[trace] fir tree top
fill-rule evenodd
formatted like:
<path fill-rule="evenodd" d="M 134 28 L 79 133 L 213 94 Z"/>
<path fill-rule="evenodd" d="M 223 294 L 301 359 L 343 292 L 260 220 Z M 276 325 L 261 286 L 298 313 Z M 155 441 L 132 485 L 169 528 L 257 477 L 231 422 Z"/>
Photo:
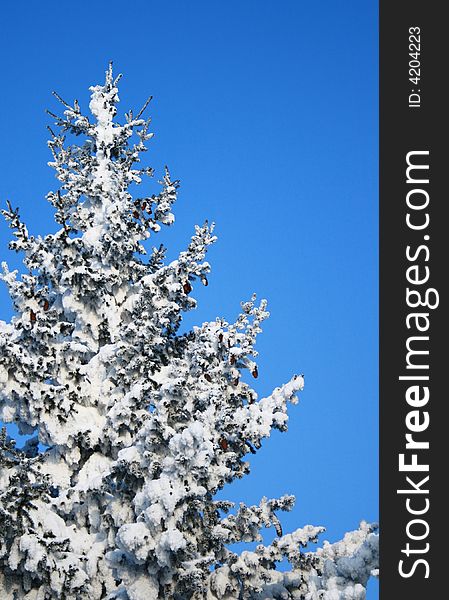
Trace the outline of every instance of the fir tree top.
<path fill-rule="evenodd" d="M 182 335 L 179 331 L 182 313 L 195 307 L 192 291 L 197 281 L 206 285 L 210 268 L 205 259 L 208 246 L 214 242 L 213 225 L 197 226 L 188 247 L 168 264 L 161 245 L 147 258 L 144 243 L 164 225 L 171 226 L 178 185 L 166 168 L 158 195 L 132 196 L 130 187 L 152 176 L 154 170 L 139 163 L 149 138 L 150 119 L 143 119 L 148 100 L 135 117 L 130 110 L 123 125 L 117 122 L 118 84 L 110 65 L 103 85 L 91 87 L 90 116 L 84 116 L 77 101 L 70 105 L 55 94 L 64 107 L 62 117 L 50 113 L 57 127 L 48 143 L 60 188 L 48 194 L 60 230 L 44 237 L 31 235 L 11 204 L 3 213 L 15 235 L 9 247 L 22 253 L 26 272 L 20 278 L 3 263 L 2 280 L 7 284 L 15 311 L 11 323 L 0 322 L 0 417 L 4 422 L 17 424 L 21 432 L 35 436 L 21 450 L 3 433 L 0 437 L 0 587 L 2 597 L 32 600 L 117 598 L 133 600 L 172 599 L 363 598 L 366 582 L 375 564 L 377 538 L 366 523 L 338 544 L 307 554 L 301 550 L 324 529 L 309 526 L 284 536 L 276 511 L 291 509 L 295 498 L 287 495 L 277 500 L 262 499 L 258 506 L 242 505 L 233 513 L 231 503 L 216 500 L 217 490 L 249 472 L 247 454 L 257 452 L 272 428 L 287 430 L 286 406 L 303 387 L 303 376 L 296 376 L 262 400 L 244 379 L 245 371 L 257 379 L 255 342 L 267 315 L 266 302 L 246 301 L 235 324 L 221 319 L 205 323 Z M 238 554 L 227 547 L 238 541 L 262 541 L 260 528 L 274 526 L 277 536 L 272 544 Z M 290 560 L 291 572 L 276 571 L 276 561 Z"/>

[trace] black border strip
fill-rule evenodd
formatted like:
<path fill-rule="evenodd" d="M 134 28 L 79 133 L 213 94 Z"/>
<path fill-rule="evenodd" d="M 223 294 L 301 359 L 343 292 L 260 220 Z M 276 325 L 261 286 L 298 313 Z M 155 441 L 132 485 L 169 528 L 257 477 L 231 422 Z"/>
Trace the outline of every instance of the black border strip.
<path fill-rule="evenodd" d="M 442 506 L 447 504 L 445 487 L 449 477 L 446 459 L 449 455 L 446 444 L 449 439 L 449 422 L 446 418 L 447 392 L 446 375 L 449 371 L 447 305 L 444 290 L 449 253 L 445 241 L 449 238 L 448 197 L 446 175 L 449 171 L 447 152 L 449 102 L 445 98 L 448 68 L 446 64 L 448 36 L 443 11 L 446 3 L 429 2 L 380 0 L 380 513 L 381 535 L 380 594 L 381 600 L 429 600 L 446 597 L 445 552 L 437 547 L 445 542 L 447 525 Z M 413 443 L 422 442 L 422 447 L 406 448 L 408 432 Z M 412 471 L 414 460 L 423 470 Z M 411 307 L 421 298 L 424 306 Z M 407 157 L 412 166 L 407 175 Z M 400 471 L 400 454 L 405 465 Z M 424 279 L 428 273 L 428 282 L 415 283 Z"/>

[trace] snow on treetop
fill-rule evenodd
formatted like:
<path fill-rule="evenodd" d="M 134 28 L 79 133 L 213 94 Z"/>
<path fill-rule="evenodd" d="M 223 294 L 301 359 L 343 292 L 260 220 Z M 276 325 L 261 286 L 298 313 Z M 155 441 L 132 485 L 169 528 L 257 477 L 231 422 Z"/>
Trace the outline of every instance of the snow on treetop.
<path fill-rule="evenodd" d="M 217 492 L 234 480 L 250 473 L 247 455 L 258 452 L 273 428 L 287 430 L 287 406 L 303 388 L 304 378 L 297 375 L 262 400 L 246 381 L 258 378 L 255 344 L 264 319 L 268 317 L 265 300 L 257 305 L 255 297 L 242 304 L 242 312 L 233 324 L 221 319 L 178 333 L 183 313 L 197 306 L 192 294 L 197 282 L 207 283 L 210 264 L 205 260 L 208 247 L 215 241 L 212 224 L 197 225 L 190 242 L 174 261 L 167 263 L 161 246 L 145 257 L 144 241 L 175 221 L 172 211 L 179 184 L 165 169 L 159 194 L 131 195 L 130 184 L 142 185 L 154 170 L 139 163 L 151 134 L 142 109 L 135 118 L 130 110 L 123 125 L 117 122 L 118 80 L 109 66 L 104 84 L 91 87 L 90 116 L 83 115 L 77 100 L 71 106 L 55 94 L 64 106 L 63 117 L 50 113 L 56 122 L 49 144 L 59 188 L 47 195 L 60 228 L 55 234 L 33 237 L 10 204 L 2 211 L 14 234 L 9 247 L 23 255 L 24 273 L 20 277 L 3 262 L 1 278 L 8 287 L 15 313 L 10 323 L 0 322 L 0 418 L 35 436 L 20 450 L 4 431 L 0 434 L 0 597 L 7 599 L 45 600 L 50 599 L 194 600 L 317 599 L 363 599 L 367 580 L 377 567 L 377 538 L 372 527 L 365 524 L 338 543 L 310 553 L 302 550 L 324 530 L 310 525 L 284 536 L 277 512 L 291 509 L 295 498 L 262 499 L 258 506 L 241 505 L 232 513 L 232 504 L 216 498 Z M 277 535 L 271 544 L 238 554 L 227 547 L 237 541 L 262 541 L 260 529 L 272 527 Z M 287 558 L 292 569 L 280 573 L 275 564 Z M 66 135 L 76 136 L 76 143 L 67 143 Z"/>

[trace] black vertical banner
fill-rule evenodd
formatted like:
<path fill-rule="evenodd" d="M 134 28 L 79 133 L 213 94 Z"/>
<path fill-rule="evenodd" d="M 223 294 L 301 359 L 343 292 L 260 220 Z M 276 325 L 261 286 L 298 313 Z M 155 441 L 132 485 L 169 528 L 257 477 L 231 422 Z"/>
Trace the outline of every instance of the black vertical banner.
<path fill-rule="evenodd" d="M 428 600 L 447 597 L 444 543 L 448 528 L 443 506 L 447 504 L 449 421 L 447 416 L 449 365 L 448 339 L 449 335 L 447 297 L 443 285 L 448 276 L 449 242 L 448 192 L 449 172 L 448 138 L 449 104 L 446 98 L 448 83 L 447 22 L 443 15 L 445 2 L 418 2 L 414 0 L 381 0 L 380 5 L 380 416 L 381 542 L 380 599 Z"/>

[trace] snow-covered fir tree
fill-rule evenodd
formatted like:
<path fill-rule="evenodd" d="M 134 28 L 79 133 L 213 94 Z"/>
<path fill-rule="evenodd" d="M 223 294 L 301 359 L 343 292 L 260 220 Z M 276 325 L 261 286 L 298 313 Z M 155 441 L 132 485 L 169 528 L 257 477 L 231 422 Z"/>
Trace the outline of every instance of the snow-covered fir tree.
<path fill-rule="evenodd" d="M 341 541 L 309 552 L 304 549 L 325 529 L 309 525 L 283 535 L 278 513 L 291 509 L 295 498 L 262 499 L 257 506 L 233 505 L 216 497 L 225 484 L 249 474 L 248 453 L 257 453 L 271 429 L 287 430 L 287 406 L 303 388 L 303 376 L 296 376 L 262 400 L 244 379 L 245 370 L 257 379 L 255 342 L 267 313 L 266 302 L 246 301 L 235 324 L 221 319 L 205 323 L 182 335 L 179 330 L 183 311 L 194 309 L 193 288 L 198 283 L 206 285 L 210 266 L 205 260 L 208 247 L 214 242 L 213 225 L 197 226 L 189 244 L 176 260 L 167 262 L 161 245 L 146 257 L 144 242 L 175 220 L 172 211 L 179 183 L 165 170 L 158 195 L 131 196 L 130 185 L 142 183 L 154 170 L 139 163 L 151 134 L 143 109 L 136 115 L 127 112 L 124 124 L 117 123 L 118 81 L 109 67 L 104 85 L 91 86 L 90 114 L 85 116 L 76 100 L 72 106 L 57 96 L 63 105 L 62 116 L 55 116 L 49 147 L 60 188 L 46 196 L 54 208 L 58 231 L 43 237 L 30 235 L 17 210 L 10 205 L 3 212 L 15 236 L 9 247 L 22 254 L 26 272 L 20 277 L 3 262 L 1 278 L 9 288 L 15 314 L 10 324 L 0 320 L 0 418 L 30 437 L 22 449 L 3 431 L 0 436 L 0 599 L 242 600 L 283 599 L 363 600 L 368 579 L 377 569 L 378 550 L 376 526 L 363 523 Z M 254 551 L 232 552 L 229 544 L 260 541 Z M 277 534 L 272 544 L 263 545 L 260 530 L 272 527 Z M 276 570 L 277 563 L 287 559 L 290 570 Z"/>

